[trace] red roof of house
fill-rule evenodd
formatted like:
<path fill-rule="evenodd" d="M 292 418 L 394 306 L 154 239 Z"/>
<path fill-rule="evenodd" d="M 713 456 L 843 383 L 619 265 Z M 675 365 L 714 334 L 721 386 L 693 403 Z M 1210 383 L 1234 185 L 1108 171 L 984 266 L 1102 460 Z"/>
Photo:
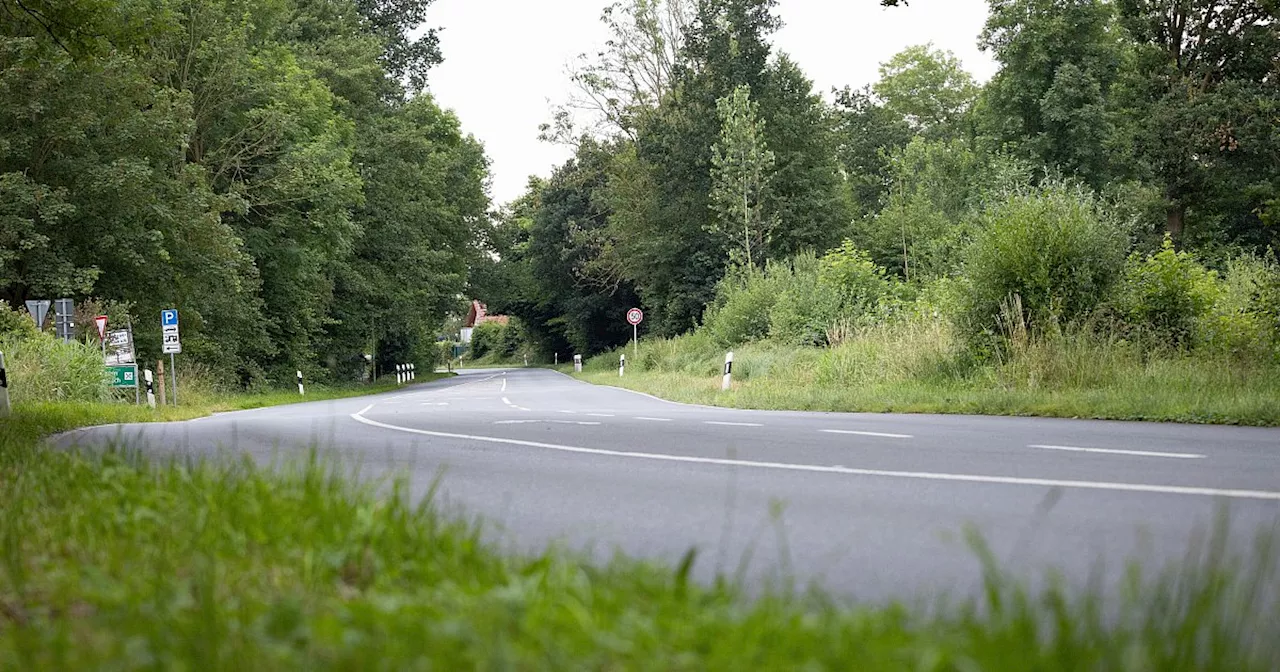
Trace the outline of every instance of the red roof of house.
<path fill-rule="evenodd" d="M 493 322 L 505 325 L 509 322 L 509 316 L 503 315 L 488 315 L 486 305 L 477 300 L 472 300 L 463 325 L 465 327 L 471 327 L 488 322 Z"/>

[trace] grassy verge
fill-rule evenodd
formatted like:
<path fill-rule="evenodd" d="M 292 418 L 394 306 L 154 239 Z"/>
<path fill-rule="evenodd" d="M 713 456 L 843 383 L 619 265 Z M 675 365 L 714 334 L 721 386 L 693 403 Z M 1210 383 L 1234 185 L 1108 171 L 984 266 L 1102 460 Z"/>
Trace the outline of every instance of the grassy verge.
<path fill-rule="evenodd" d="M 1123 342 L 1100 343 L 1081 338 L 1060 337 L 1025 343 L 1005 362 L 981 365 L 965 362 L 955 353 L 952 338 L 939 327 L 911 331 L 868 333 L 831 348 L 795 347 L 765 342 L 735 348 L 734 385 L 729 392 L 720 391 L 724 352 L 697 335 L 642 343 L 639 361 L 629 361 L 626 378 L 618 378 L 616 353 L 591 359 L 580 377 L 590 382 L 617 385 L 682 402 L 757 409 L 1015 415 L 1280 426 L 1280 365 L 1213 356 L 1150 352 Z"/>
<path fill-rule="evenodd" d="M 621 559 L 601 565 L 560 549 L 520 556 L 490 547 L 477 525 L 443 515 L 428 501 L 412 504 L 397 487 L 390 496 L 377 496 L 373 484 L 354 484 L 316 459 L 266 470 L 243 463 L 159 464 L 117 454 L 89 457 L 44 450 L 10 435 L 0 455 L 0 669 L 93 669 L 611 669 L 1121 670 L 1265 670 L 1280 657 L 1280 619 L 1266 619 L 1266 579 L 1275 575 L 1274 555 L 1263 551 L 1242 565 L 1213 551 L 1222 541 L 1206 543 L 1179 570 L 1143 581 L 1135 575 L 1121 594 L 1075 596 L 1054 584 L 1032 595 L 1004 577 L 976 539 L 973 547 L 986 561 L 986 599 L 920 609 L 897 606 L 860 606 L 813 593 L 773 592 L 748 600 L 728 581 L 704 586 L 688 580 L 693 554 L 677 568 Z"/>
<path fill-rule="evenodd" d="M 180 421 L 206 416 L 213 413 L 242 410 L 295 403 L 345 398 L 391 391 L 401 387 L 393 382 L 382 382 L 371 385 L 359 386 L 308 386 L 306 396 L 300 396 L 294 391 L 279 390 L 265 393 L 239 394 L 198 391 L 180 396 L 181 405 L 176 407 L 165 405 L 153 409 L 128 402 L 107 403 L 75 401 L 65 402 L 26 402 L 14 404 L 12 416 L 0 420 L 0 452 L 11 446 L 32 446 L 42 437 L 80 427 L 105 424 Z M 421 374 L 417 383 L 449 376 L 444 373 Z"/>

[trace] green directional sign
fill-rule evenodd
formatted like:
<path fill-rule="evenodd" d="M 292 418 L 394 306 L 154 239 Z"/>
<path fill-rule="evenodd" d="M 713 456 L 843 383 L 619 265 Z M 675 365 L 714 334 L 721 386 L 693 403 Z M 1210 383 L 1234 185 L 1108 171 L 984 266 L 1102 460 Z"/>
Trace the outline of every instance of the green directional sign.
<path fill-rule="evenodd" d="M 132 364 L 127 365 L 115 365 L 107 366 L 108 371 L 113 374 L 112 387 L 119 388 L 132 388 L 137 387 L 138 383 L 137 366 Z"/>

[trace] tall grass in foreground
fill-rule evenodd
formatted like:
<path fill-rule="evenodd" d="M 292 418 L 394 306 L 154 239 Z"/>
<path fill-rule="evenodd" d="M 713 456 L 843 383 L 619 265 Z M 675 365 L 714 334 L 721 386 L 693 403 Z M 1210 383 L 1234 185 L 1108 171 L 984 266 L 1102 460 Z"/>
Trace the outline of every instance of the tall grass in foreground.
<path fill-rule="evenodd" d="M 852 331 L 836 344 L 822 348 L 793 346 L 766 340 L 735 347 L 734 389 L 720 392 L 720 376 L 725 350 L 700 331 L 679 338 L 642 341 L 638 361 L 620 381 L 615 352 L 589 360 L 584 376 L 592 382 L 620 385 L 679 401 L 751 408 L 839 411 L 960 413 L 1102 418 L 1280 426 L 1280 366 L 1269 360 L 1203 352 L 1192 354 L 1099 332 L 1059 330 L 1037 335 L 1014 333 L 997 353 L 981 361 L 962 345 L 947 319 L 927 314 L 918 314 Z"/>
<path fill-rule="evenodd" d="M 1273 618 L 1276 561 L 1268 543 L 1246 559 L 1226 556 L 1222 537 L 1206 540 L 1179 568 L 1155 578 L 1133 574 L 1120 593 L 1091 592 L 1078 597 L 1056 583 L 1032 593 L 1006 578 L 975 536 L 974 547 L 986 563 L 986 596 L 919 610 L 902 606 L 860 606 L 816 593 L 772 593 L 748 599 L 726 581 L 704 586 L 690 581 L 690 561 L 673 568 L 619 558 L 601 566 L 563 549 L 527 555 L 503 554 L 485 541 L 480 526 L 441 514 L 430 500 L 410 502 L 401 483 L 380 497 L 372 484 L 358 485 L 316 459 L 268 470 L 244 463 L 153 463 L 121 452 L 89 457 L 7 445 L 0 458 L 0 669 L 537 669 L 1196 670 L 1266 670 L 1280 659 L 1280 619 Z"/>

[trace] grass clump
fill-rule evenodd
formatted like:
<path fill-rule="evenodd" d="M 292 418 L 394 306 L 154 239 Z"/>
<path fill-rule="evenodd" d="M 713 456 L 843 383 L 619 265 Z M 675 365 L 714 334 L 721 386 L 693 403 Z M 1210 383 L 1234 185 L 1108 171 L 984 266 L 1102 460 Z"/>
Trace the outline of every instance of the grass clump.
<path fill-rule="evenodd" d="M 27 322 L 21 329 L 0 335 L 0 351 L 5 354 L 13 403 L 59 401 L 104 401 L 110 398 L 109 376 L 103 366 L 101 353 L 97 348 L 77 342 L 65 342 L 48 334 L 38 332 Z M 7 311 L 0 303 L 0 312 L 16 316 L 12 311 Z"/>
<path fill-rule="evenodd" d="M 488 542 L 481 525 L 443 514 L 429 497 L 411 502 L 405 483 L 356 482 L 317 457 L 263 468 L 248 462 L 152 462 L 123 450 L 88 456 L 42 450 L 9 436 L 0 452 L 0 634 L 0 667 L 7 669 L 618 669 L 812 669 L 1265 670 L 1280 656 L 1279 620 L 1267 620 L 1276 566 L 1268 544 L 1244 559 L 1225 554 L 1221 537 L 1198 546 L 1179 569 L 1147 579 L 1133 572 L 1118 593 L 1074 591 L 1053 581 L 1032 592 L 1004 575 L 975 534 L 971 542 L 985 562 L 984 595 L 917 609 L 901 605 L 861 605 L 818 592 L 768 592 L 749 598 L 727 579 L 703 585 L 689 579 L 695 553 L 677 568 L 620 558 L 601 564 L 561 548 L 527 554 L 506 553 Z"/>

